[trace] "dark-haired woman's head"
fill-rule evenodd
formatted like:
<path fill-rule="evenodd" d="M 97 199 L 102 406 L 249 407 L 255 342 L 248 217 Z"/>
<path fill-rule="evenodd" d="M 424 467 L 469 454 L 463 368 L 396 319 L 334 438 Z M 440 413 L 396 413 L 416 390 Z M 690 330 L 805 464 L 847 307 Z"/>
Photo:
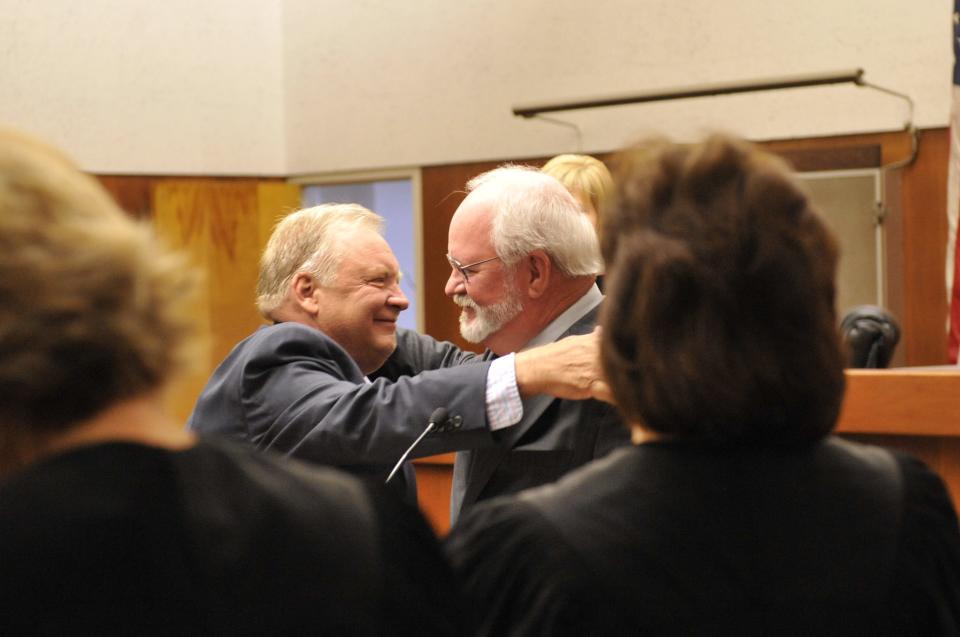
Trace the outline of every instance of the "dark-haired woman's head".
<path fill-rule="evenodd" d="M 838 414 L 844 388 L 843 359 L 836 332 L 834 279 L 838 253 L 836 243 L 783 161 L 745 142 L 718 134 L 697 145 L 681 145 L 655 139 L 622 153 L 617 166 L 615 195 L 602 220 L 601 243 L 608 270 L 607 299 L 603 320 L 603 364 L 618 403 L 627 419 L 661 434 L 754 444 L 791 445 L 817 440 L 831 431 Z"/>

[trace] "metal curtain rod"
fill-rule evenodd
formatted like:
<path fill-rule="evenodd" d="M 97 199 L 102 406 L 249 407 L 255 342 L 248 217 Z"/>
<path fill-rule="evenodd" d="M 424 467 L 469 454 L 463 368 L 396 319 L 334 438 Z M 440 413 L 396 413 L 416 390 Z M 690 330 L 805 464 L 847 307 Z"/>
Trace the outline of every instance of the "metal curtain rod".
<path fill-rule="evenodd" d="M 515 116 L 530 118 L 542 113 L 668 100 L 759 91 L 846 83 L 863 84 L 863 68 L 837 72 L 818 74 L 807 74 L 742 82 L 703 84 L 696 86 L 590 99 L 559 103 L 543 103 L 514 106 L 512 110 Z"/>

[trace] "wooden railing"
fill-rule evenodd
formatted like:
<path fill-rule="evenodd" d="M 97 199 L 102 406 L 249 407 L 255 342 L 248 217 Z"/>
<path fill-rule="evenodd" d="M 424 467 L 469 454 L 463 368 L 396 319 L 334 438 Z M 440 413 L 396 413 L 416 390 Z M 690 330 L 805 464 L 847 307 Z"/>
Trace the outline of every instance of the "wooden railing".
<path fill-rule="evenodd" d="M 848 370 L 846 395 L 838 426 L 839 432 L 915 436 L 960 437 L 960 367 L 923 367 L 886 370 Z"/>
<path fill-rule="evenodd" d="M 887 370 L 847 370 L 847 389 L 837 430 L 843 436 L 908 452 L 924 461 L 943 478 L 952 496 L 956 508 L 960 509 L 960 367 L 924 367 Z M 453 453 L 416 461 L 421 507 L 438 533 L 443 534 L 449 529 L 449 493 L 452 475 Z"/>

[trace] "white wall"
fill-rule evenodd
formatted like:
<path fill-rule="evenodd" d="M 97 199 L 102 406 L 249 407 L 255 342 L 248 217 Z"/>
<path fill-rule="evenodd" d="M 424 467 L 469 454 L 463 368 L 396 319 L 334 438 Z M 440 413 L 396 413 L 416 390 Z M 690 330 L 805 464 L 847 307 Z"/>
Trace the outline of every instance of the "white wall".
<path fill-rule="evenodd" d="M 280 0 L 0 0 L 0 125 L 14 126 L 41 136 L 64 148 L 87 170 L 104 173 L 197 174 L 284 174 L 285 160 Z"/>
<path fill-rule="evenodd" d="M 587 4 L 573 0 L 166 0 L 0 0 L 0 122 L 35 132 L 66 148 L 86 168 L 97 172 L 197 174 L 292 174 L 544 155 L 578 149 L 571 130 L 511 116 L 512 104 L 862 67 L 868 80 L 910 94 L 916 101 L 918 126 L 945 126 L 949 115 L 952 4 L 947 0 L 807 0 L 790 4 L 765 0 L 606 0 Z M 756 140 L 896 129 L 904 120 L 905 108 L 894 98 L 855 87 L 825 87 L 554 114 L 582 126 L 584 152 L 613 150 L 646 130 L 689 139 L 705 129 L 724 128 Z"/>
<path fill-rule="evenodd" d="M 862 67 L 868 80 L 912 95 L 917 102 L 916 121 L 921 127 L 947 124 L 952 57 L 952 4 L 947 0 L 808 0 L 786 3 L 767 0 L 606 0 L 586 4 L 579 0 L 420 0 L 413 2 L 370 0 L 345 3 L 285 0 L 285 44 L 289 170 L 294 173 L 376 166 L 441 163 L 492 158 L 547 155 L 576 149 L 575 135 L 570 129 L 513 117 L 510 108 L 517 103 L 612 94 L 695 84 Z M 897 99 L 850 86 L 679 101 L 554 114 L 582 126 L 584 151 L 613 150 L 644 131 L 661 131 L 684 139 L 710 128 L 733 130 L 756 140 L 895 129 L 903 123 L 906 109 Z"/>

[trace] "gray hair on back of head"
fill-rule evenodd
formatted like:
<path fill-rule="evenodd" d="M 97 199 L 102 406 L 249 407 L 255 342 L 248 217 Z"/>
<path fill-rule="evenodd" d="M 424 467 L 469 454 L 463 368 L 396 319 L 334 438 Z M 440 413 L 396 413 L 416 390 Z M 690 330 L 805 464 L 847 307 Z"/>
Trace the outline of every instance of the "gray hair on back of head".
<path fill-rule="evenodd" d="M 349 247 L 342 240 L 344 233 L 361 228 L 382 232 L 383 218 L 359 204 L 324 204 L 295 211 L 282 219 L 274 229 L 261 258 L 257 288 L 257 308 L 264 317 L 270 319 L 274 311 L 283 304 L 295 275 L 302 272 L 310 274 L 319 285 L 330 285 L 333 281 L 342 259 Z"/>
<path fill-rule="evenodd" d="M 535 250 L 544 250 L 562 273 L 570 276 L 594 275 L 603 271 L 603 264 L 595 231 L 586 216 L 581 213 L 579 204 L 560 182 L 532 167 L 512 165 L 506 165 L 474 177 L 466 184 L 469 193 L 489 191 L 494 204 L 491 241 L 497 254 L 506 265 L 511 266 Z"/>

